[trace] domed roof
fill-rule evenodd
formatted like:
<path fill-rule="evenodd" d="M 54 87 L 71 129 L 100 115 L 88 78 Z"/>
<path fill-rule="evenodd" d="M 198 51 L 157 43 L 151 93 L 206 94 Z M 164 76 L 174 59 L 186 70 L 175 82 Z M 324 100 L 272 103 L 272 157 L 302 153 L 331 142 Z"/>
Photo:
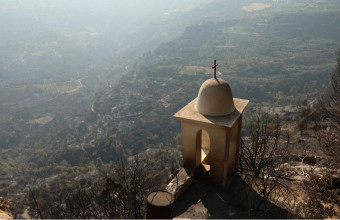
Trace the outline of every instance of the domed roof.
<path fill-rule="evenodd" d="M 198 99 L 194 109 L 203 115 L 212 116 L 223 116 L 232 113 L 235 109 L 232 93 L 231 89 L 229 85 L 225 80 L 212 78 L 205 81 L 201 86 L 198 95 Z"/>

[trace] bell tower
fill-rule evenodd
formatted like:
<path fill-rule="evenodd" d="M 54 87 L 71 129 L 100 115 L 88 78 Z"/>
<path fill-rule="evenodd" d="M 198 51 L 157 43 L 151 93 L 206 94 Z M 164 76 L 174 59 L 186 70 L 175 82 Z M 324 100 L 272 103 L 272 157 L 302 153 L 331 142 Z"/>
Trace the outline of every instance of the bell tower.
<path fill-rule="evenodd" d="M 231 89 L 229 85 L 225 80 L 218 78 L 212 78 L 205 81 L 201 86 L 197 97 L 175 114 L 173 117 L 181 122 L 183 155 L 183 167 L 196 170 L 199 166 L 203 166 L 206 171 L 210 172 L 210 177 L 213 182 L 224 188 L 228 185 L 230 178 L 237 170 L 239 149 L 241 140 L 242 114 L 249 102 L 248 100 L 233 98 Z M 217 66 L 215 62 L 215 71 Z"/>

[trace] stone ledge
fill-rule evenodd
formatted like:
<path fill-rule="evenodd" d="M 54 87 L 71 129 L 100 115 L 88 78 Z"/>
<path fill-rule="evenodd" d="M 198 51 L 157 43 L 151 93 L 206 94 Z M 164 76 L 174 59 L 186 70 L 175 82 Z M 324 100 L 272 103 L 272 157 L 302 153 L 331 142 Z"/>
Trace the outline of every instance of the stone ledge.
<path fill-rule="evenodd" d="M 194 172 L 190 169 L 186 168 L 181 168 L 181 169 L 178 173 L 171 181 L 166 187 L 165 190 L 172 194 L 174 196 L 175 200 L 190 186 L 195 182 Z"/>

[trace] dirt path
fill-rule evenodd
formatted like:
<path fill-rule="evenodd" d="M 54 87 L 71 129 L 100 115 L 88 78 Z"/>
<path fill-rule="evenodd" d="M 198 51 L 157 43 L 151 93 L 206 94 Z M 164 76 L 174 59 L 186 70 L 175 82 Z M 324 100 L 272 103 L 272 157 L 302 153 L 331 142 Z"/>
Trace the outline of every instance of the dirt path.
<path fill-rule="evenodd" d="M 81 81 L 81 79 L 77 79 L 79 80 L 76 80 L 79 84 L 76 88 L 68 91 L 66 91 L 66 93 L 70 93 L 77 92 L 81 87 L 82 89 L 83 85 Z"/>

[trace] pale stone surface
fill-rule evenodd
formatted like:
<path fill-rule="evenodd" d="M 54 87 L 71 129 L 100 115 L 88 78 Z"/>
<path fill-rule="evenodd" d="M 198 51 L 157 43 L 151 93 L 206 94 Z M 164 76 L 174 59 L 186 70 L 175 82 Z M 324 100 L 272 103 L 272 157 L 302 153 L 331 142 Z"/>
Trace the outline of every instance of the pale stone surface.
<path fill-rule="evenodd" d="M 10 203 L 6 200 L 1 197 L 0 198 L 0 219 L 13 219 L 13 216 L 10 210 Z"/>
<path fill-rule="evenodd" d="M 10 213 L 3 211 L 0 210 L 0 219 L 13 219 L 13 217 Z"/>
<path fill-rule="evenodd" d="M 147 199 L 148 202 L 153 205 L 158 206 L 167 206 L 173 203 L 173 199 L 171 195 L 172 194 L 170 194 L 166 192 L 160 191 L 157 191 L 150 193 Z"/>
<path fill-rule="evenodd" d="M 239 147 L 241 138 L 240 137 L 241 133 L 242 121 L 242 117 L 239 117 L 239 118 L 232 128 L 231 129 L 231 137 L 234 137 L 230 139 L 229 152 L 228 162 L 227 169 L 228 169 L 227 172 L 228 174 L 232 174 L 236 172 L 237 170 L 238 161 L 239 153 Z"/>
<path fill-rule="evenodd" d="M 239 135 L 237 133 L 239 130 L 239 123 L 242 115 L 239 115 L 240 120 L 235 122 L 232 128 L 210 125 L 203 123 L 199 123 L 192 121 L 182 121 L 182 135 L 183 157 L 183 166 L 195 170 L 202 164 L 202 151 L 205 145 L 201 145 L 207 141 L 202 140 L 203 136 L 201 134 L 206 132 L 206 133 L 210 142 L 210 148 L 207 156 L 210 160 L 204 161 L 206 165 L 210 165 L 210 178 L 216 183 L 224 187 L 227 183 L 227 177 L 231 175 L 237 166 L 237 158 L 231 158 L 237 156 L 238 152 Z"/>
<path fill-rule="evenodd" d="M 179 172 L 166 187 L 166 191 L 170 193 L 174 196 L 175 200 L 195 181 L 194 174 L 193 170 L 182 168 Z"/>
<path fill-rule="evenodd" d="M 194 110 L 194 107 L 197 101 L 197 97 L 174 115 L 175 119 L 181 121 L 182 127 L 183 167 L 195 170 L 203 164 L 203 165 L 206 170 L 210 170 L 210 177 L 212 181 L 224 188 L 228 185 L 230 178 L 237 169 L 238 156 L 240 141 L 240 134 L 242 123 L 242 114 L 249 101 L 235 98 L 233 100 L 235 107 L 235 111 L 228 115 L 224 116 L 205 116 Z M 206 155 L 202 157 L 202 150 Z"/>
<path fill-rule="evenodd" d="M 228 83 L 222 79 L 218 79 L 212 78 L 205 81 L 201 86 L 198 95 L 198 100 L 195 106 L 195 110 L 204 115 L 213 116 L 223 116 L 227 115 L 231 113 L 235 110 L 235 105 L 234 107 L 232 92 L 230 87 Z"/>
<path fill-rule="evenodd" d="M 242 113 L 250 101 L 248 100 L 236 98 L 232 98 L 235 106 L 235 112 L 234 110 L 231 114 L 224 116 L 207 116 L 203 115 L 195 110 L 194 107 L 197 101 L 197 98 L 196 98 L 180 110 L 174 115 L 174 118 L 181 121 L 194 121 L 197 123 L 203 123 L 209 125 L 216 125 L 222 127 L 226 127 L 231 128 L 235 122 L 239 117 Z"/>

